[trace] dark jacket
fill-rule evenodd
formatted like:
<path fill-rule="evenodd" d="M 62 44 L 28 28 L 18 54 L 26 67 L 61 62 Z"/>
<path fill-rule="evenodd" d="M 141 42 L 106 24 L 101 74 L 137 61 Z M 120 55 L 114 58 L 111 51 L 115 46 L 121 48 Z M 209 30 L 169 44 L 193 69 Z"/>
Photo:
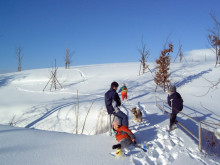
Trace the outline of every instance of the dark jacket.
<path fill-rule="evenodd" d="M 114 109 L 112 104 L 113 100 L 117 103 L 116 104 L 117 107 L 121 105 L 121 101 L 119 96 L 115 89 L 110 88 L 110 90 L 108 90 L 105 94 L 105 103 L 108 113 L 109 114 L 113 114 L 115 111 L 115 109 Z"/>
<path fill-rule="evenodd" d="M 178 92 L 175 92 L 170 95 L 168 95 L 167 100 L 168 103 L 172 110 L 172 114 L 176 114 L 183 109 L 183 100 L 181 96 Z"/>

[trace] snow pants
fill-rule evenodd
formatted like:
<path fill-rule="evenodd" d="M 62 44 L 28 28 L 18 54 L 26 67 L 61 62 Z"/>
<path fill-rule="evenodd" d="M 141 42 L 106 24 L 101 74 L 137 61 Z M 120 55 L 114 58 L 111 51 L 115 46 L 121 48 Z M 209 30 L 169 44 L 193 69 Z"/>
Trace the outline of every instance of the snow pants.
<path fill-rule="evenodd" d="M 124 102 L 124 99 L 127 99 L 127 93 L 121 93 L 122 99 Z"/>
<path fill-rule="evenodd" d="M 121 121 L 121 125 L 124 125 L 128 127 L 128 118 L 126 114 L 120 110 L 117 112 L 113 114 L 118 117 Z"/>
<path fill-rule="evenodd" d="M 118 143 L 121 144 L 121 149 L 127 148 L 131 143 L 132 145 L 132 142 L 130 138 L 125 138 L 123 139 Z"/>
<path fill-rule="evenodd" d="M 172 127 L 176 122 L 176 118 L 177 114 L 171 114 L 170 119 L 170 130 Z"/>

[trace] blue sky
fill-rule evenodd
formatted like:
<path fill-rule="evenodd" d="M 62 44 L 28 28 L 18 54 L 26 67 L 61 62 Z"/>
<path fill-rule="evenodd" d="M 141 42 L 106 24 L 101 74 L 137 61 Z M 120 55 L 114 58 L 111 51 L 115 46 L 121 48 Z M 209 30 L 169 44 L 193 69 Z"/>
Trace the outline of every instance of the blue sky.
<path fill-rule="evenodd" d="M 203 49 L 208 47 L 207 36 L 207 30 L 214 26 L 209 13 L 214 12 L 219 20 L 220 18 L 220 0 L 0 0 L 0 73 L 17 70 L 16 50 L 20 45 L 23 49 L 22 54 L 23 54 L 22 69 L 46 68 L 51 67 L 55 58 L 58 66 L 64 66 L 64 60 L 66 45 L 71 50 L 76 52 L 72 59 L 72 65 L 80 65 L 110 63 L 121 62 L 136 62 L 140 60 L 140 55 L 137 50 L 141 45 L 142 36 L 144 42 L 150 51 L 150 60 L 153 61 L 158 58 L 167 38 L 174 44 L 175 50 L 172 56 L 176 55 L 179 42 L 182 44 L 183 51 L 188 51 L 196 49 Z"/>

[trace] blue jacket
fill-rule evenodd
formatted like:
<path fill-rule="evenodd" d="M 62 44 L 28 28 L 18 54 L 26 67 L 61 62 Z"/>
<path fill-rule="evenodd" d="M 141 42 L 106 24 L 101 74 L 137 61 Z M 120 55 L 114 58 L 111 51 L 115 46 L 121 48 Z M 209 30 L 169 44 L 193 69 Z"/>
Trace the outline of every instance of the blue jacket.
<path fill-rule="evenodd" d="M 183 109 L 183 100 L 181 96 L 178 92 L 175 92 L 170 95 L 168 95 L 167 100 L 168 104 L 171 108 L 172 110 L 172 114 L 176 114 Z"/>
<path fill-rule="evenodd" d="M 109 114 L 113 114 L 115 111 L 115 109 L 114 109 L 112 104 L 113 100 L 117 103 L 116 104 L 117 107 L 121 105 L 121 101 L 119 96 L 115 89 L 110 88 L 110 90 L 108 90 L 105 94 L 105 103 L 108 113 Z"/>

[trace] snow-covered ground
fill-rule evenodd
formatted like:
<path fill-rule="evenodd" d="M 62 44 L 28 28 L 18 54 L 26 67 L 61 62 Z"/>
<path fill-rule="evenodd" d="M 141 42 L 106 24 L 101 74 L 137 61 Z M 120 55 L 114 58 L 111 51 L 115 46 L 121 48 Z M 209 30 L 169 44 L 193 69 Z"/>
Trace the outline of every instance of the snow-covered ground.
<path fill-rule="evenodd" d="M 51 76 L 51 69 L 45 69 L 29 70 L 16 73 L 0 74 L 0 165 L 7 165 L 24 164 L 31 165 L 38 164 L 48 165 L 97 164 L 148 164 L 152 165 L 161 164 L 198 164 L 219 165 L 220 160 L 219 155 L 219 149 L 217 149 L 218 155 L 213 154 L 208 147 L 205 140 L 202 141 L 203 150 L 201 153 L 198 148 L 198 142 L 187 133 L 180 127 L 170 133 L 166 130 L 169 123 L 169 117 L 160 110 L 155 104 L 155 97 L 157 96 L 166 101 L 167 94 L 160 87 L 155 94 L 155 84 L 152 76 L 149 72 L 138 76 L 139 70 L 139 63 L 119 63 L 117 64 L 110 64 L 79 66 L 72 67 L 68 71 L 61 67 L 57 71 L 57 77 L 63 88 L 59 88 L 55 90 L 50 91 L 50 83 L 44 91 L 43 90 Z M 220 123 L 219 103 L 220 93 L 218 88 L 210 89 L 211 83 L 208 81 L 217 82 L 220 77 L 220 66 L 214 68 L 214 61 L 198 62 L 171 63 L 170 70 L 172 83 L 176 84 L 177 90 L 182 96 L 184 100 L 184 108 L 182 112 L 192 117 L 198 121 L 205 121 L 218 124 Z M 112 145 L 116 142 L 114 137 L 108 136 L 107 130 L 108 116 L 106 112 L 104 101 L 104 94 L 110 87 L 111 81 L 116 81 L 120 84 L 125 83 L 128 88 L 128 100 L 123 103 L 120 109 L 129 116 L 129 127 L 135 135 L 138 143 L 147 143 L 149 148 L 148 152 L 144 152 L 140 149 L 130 147 L 129 156 L 117 159 L 110 155 Z M 179 114 L 177 119 L 198 137 L 198 129 L 192 121 Z M 139 124 L 132 120 L 132 115 L 130 109 L 134 107 L 139 107 L 143 114 L 143 122 Z M 150 62 L 150 68 L 155 72 L 155 64 Z M 76 126 L 77 121 L 76 113 L 79 109 L 78 128 Z M 8 126 L 11 121 L 16 127 Z M 90 110 L 86 120 L 85 120 L 88 110 Z M 215 130 L 216 126 L 211 129 Z"/>

